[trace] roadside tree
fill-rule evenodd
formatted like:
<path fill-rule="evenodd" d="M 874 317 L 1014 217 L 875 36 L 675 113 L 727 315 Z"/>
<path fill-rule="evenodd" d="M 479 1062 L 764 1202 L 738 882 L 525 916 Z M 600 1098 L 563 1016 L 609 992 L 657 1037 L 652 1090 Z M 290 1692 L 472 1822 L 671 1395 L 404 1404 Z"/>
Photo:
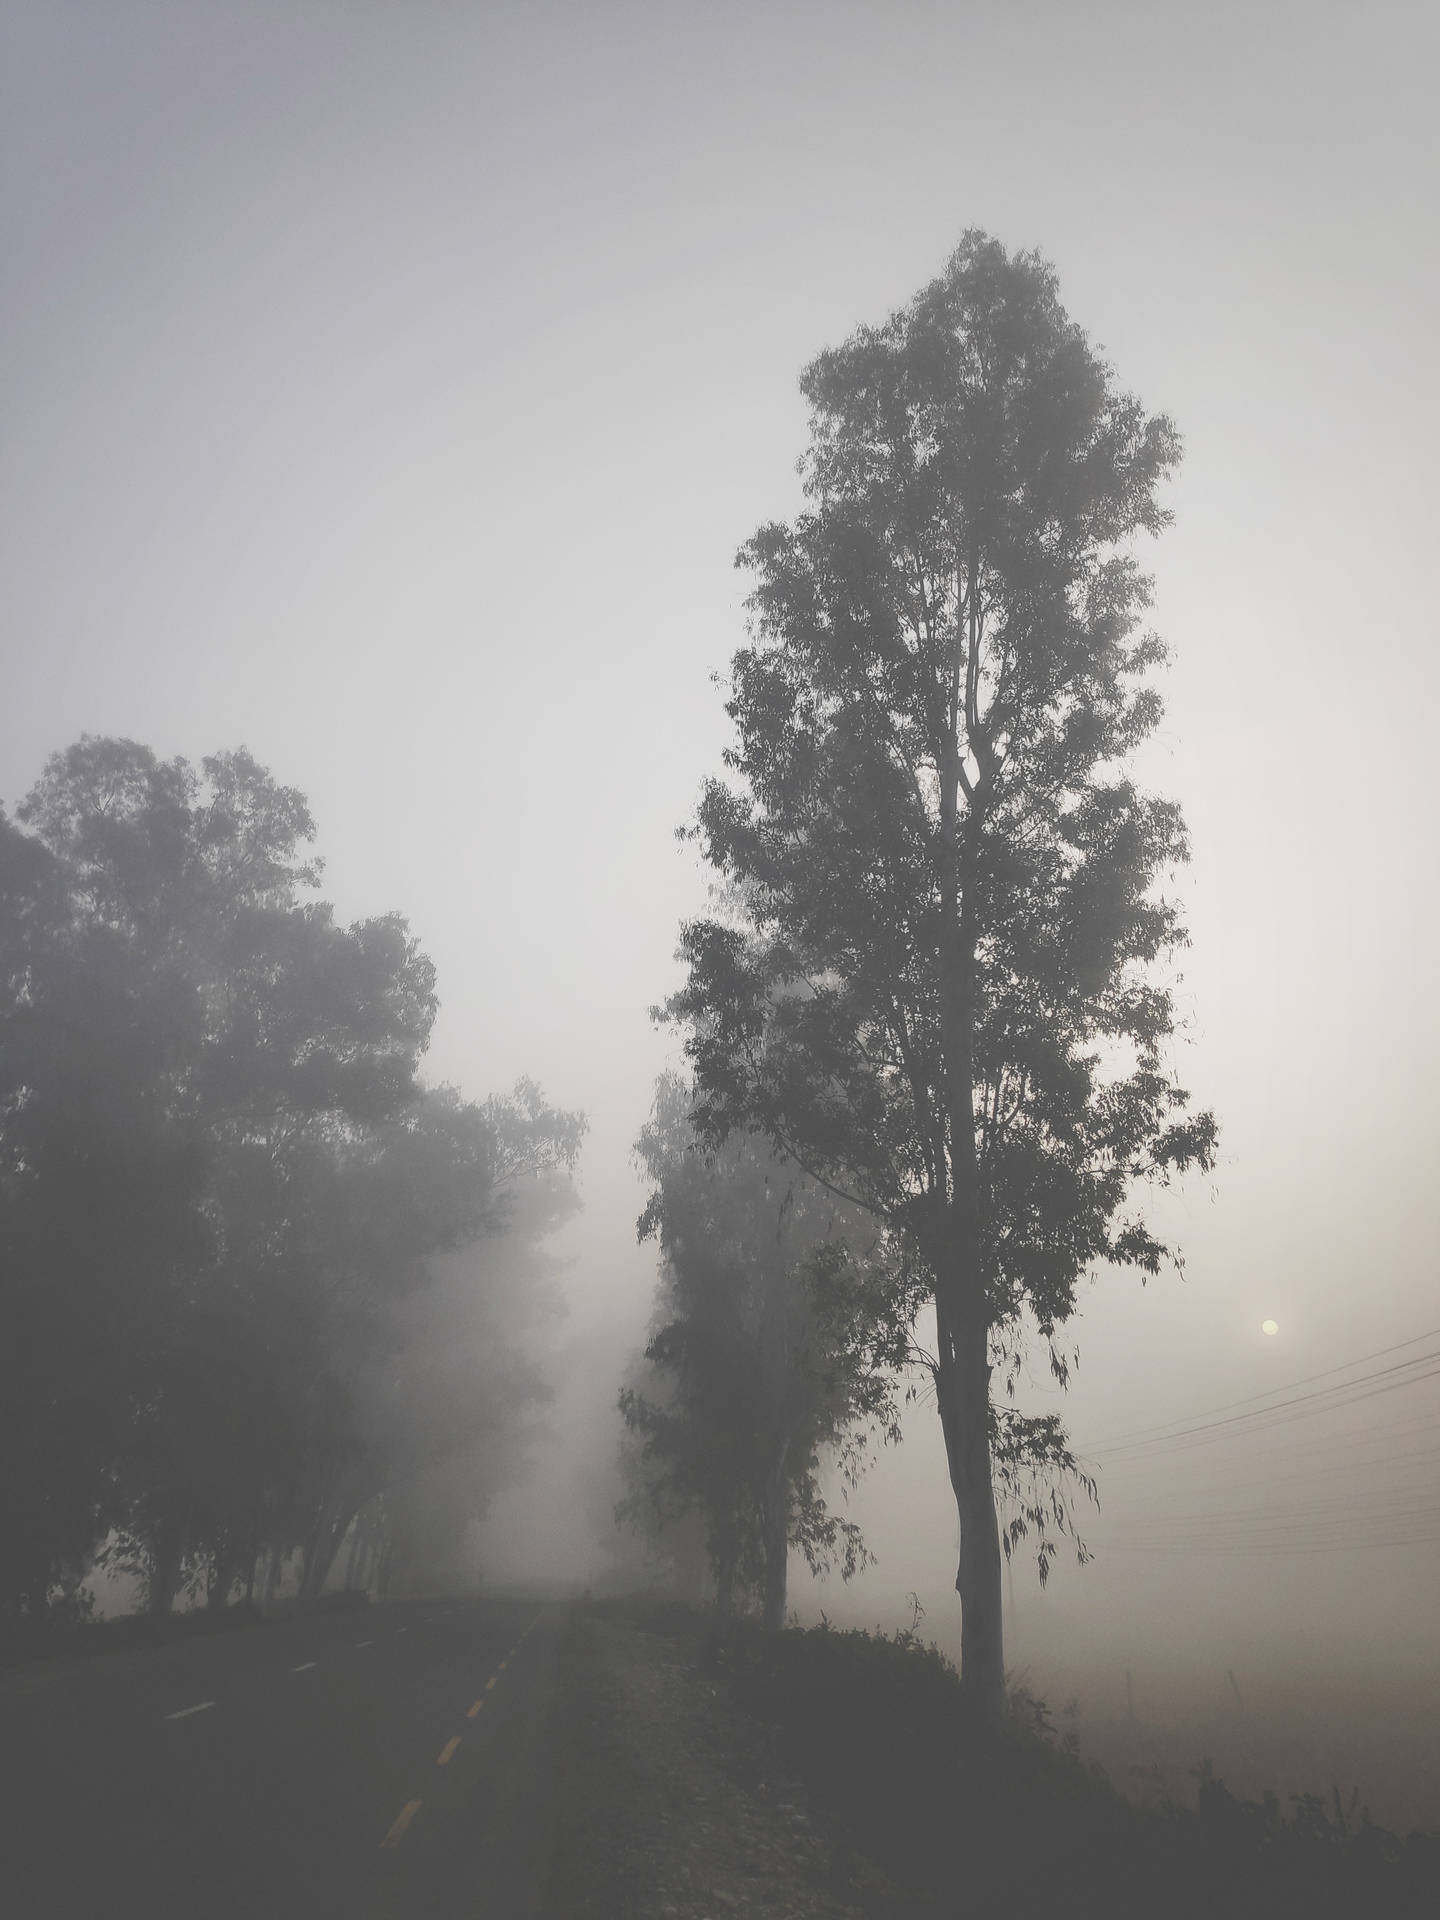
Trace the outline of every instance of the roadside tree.
<path fill-rule="evenodd" d="M 732 907 L 681 930 L 688 979 L 666 1010 L 684 1029 L 699 1091 L 697 1124 L 712 1143 L 753 1128 L 818 1183 L 878 1220 L 934 1306 L 933 1377 L 960 1529 L 963 1685 L 983 1717 L 1000 1712 L 1004 1669 L 996 1482 L 1073 1465 L 1058 1421 L 1030 1421 L 992 1396 L 992 1370 L 1033 1321 L 1063 1376 L 1052 1336 L 1072 1311 L 1082 1275 L 1110 1263 L 1156 1272 L 1169 1253 L 1132 1204 L 1138 1188 L 1213 1161 L 1212 1117 L 1191 1115 L 1169 1058 L 1176 1020 L 1166 963 L 1186 941 L 1170 879 L 1188 851 L 1179 808 L 1138 791 L 1127 766 L 1162 712 L 1146 676 L 1165 650 L 1141 625 L 1150 590 L 1129 549 L 1169 521 L 1156 493 L 1180 456 L 1175 428 L 1125 393 L 1061 304 L 1051 267 L 972 231 L 937 278 L 888 321 L 819 356 L 801 376 L 812 427 L 803 469 L 808 506 L 791 524 L 764 525 L 739 555 L 753 579 L 751 640 L 732 661 L 727 776 L 706 786 L 693 830 Z"/>
<path fill-rule="evenodd" d="M 0 1530 L 0 1613 L 35 1621 L 75 1594 L 96 1550 L 143 1580 L 152 1610 L 166 1612 L 182 1588 L 222 1606 L 268 1547 L 274 1564 L 301 1548 L 310 1588 L 322 1581 L 352 1515 L 406 1461 L 445 1446 L 445 1420 L 471 1433 L 516 1395 L 493 1395 L 484 1412 L 456 1383 L 448 1415 L 396 1398 L 411 1302 L 432 1284 L 434 1257 L 472 1244 L 505 1225 L 507 1191 L 572 1165 L 584 1122 L 547 1105 L 532 1084 L 479 1104 L 424 1087 L 418 1074 L 436 1006 L 434 970 L 398 914 L 337 926 L 330 906 L 306 897 L 321 878 L 307 803 L 242 751 L 167 763 L 135 741 L 87 737 L 50 759 L 14 823 L 0 815 L 0 1301 L 11 1337 L 0 1351 L 0 1434 L 10 1466 Z"/>
<path fill-rule="evenodd" d="M 621 1391 L 621 1412 L 639 1440 L 643 1490 L 640 1501 L 672 1522 L 691 1509 L 702 1513 L 720 1611 L 730 1613 L 741 1590 L 760 1594 L 765 1625 L 775 1631 L 785 1623 L 788 1553 L 796 1546 L 816 1571 L 837 1563 L 847 1578 L 866 1557 L 857 1526 L 829 1508 L 821 1489 L 822 1466 L 829 1464 L 853 1485 L 871 1433 L 898 1429 L 891 1377 L 873 1349 L 877 1319 L 863 1307 L 875 1288 L 873 1223 L 779 1160 L 762 1138 L 739 1135 L 707 1153 L 693 1130 L 691 1088 L 673 1074 L 660 1080 L 652 1119 L 640 1136 L 639 1156 L 654 1186 L 640 1224 L 640 1236 L 658 1241 L 663 1263 L 655 1327 L 646 1351 L 652 1379 Z"/>
<path fill-rule="evenodd" d="M 534 1083 L 522 1080 L 510 1095 L 468 1104 L 450 1088 L 429 1092 L 378 1139 L 377 1150 L 350 1172 L 336 1222 L 343 1227 L 332 1272 L 340 1291 L 314 1399 L 316 1421 L 308 1437 L 311 1493 L 301 1593 L 321 1591 L 341 1546 L 367 1507 L 365 1531 L 377 1531 L 396 1587 L 439 1578 L 462 1565 L 465 1533 L 522 1459 L 529 1411 L 547 1395 L 541 1370 L 524 1349 L 524 1334 L 552 1303 L 550 1267 L 539 1245 L 578 1205 L 570 1177 L 585 1129 L 581 1117 L 550 1106 Z"/>

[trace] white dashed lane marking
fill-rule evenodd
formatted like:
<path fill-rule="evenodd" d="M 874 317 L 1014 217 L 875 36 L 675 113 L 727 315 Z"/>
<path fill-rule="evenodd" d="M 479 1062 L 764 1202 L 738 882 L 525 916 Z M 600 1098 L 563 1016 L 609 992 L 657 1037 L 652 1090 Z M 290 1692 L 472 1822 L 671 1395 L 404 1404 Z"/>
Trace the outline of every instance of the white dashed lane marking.
<path fill-rule="evenodd" d="M 309 1661 L 290 1668 L 291 1673 L 298 1673 L 314 1669 L 318 1663 L 314 1661 Z"/>
<path fill-rule="evenodd" d="M 216 1703 L 212 1701 L 205 1701 L 163 1716 L 168 1721 L 180 1720 L 214 1707 Z"/>

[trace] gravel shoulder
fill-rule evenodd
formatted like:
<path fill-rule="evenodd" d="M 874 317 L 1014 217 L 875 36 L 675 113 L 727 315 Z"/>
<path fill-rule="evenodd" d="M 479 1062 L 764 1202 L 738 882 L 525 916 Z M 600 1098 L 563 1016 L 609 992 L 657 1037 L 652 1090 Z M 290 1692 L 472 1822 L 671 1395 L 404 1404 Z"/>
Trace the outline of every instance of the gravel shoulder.
<path fill-rule="evenodd" d="M 555 1799 L 553 1866 L 546 1911 L 551 1920 L 721 1920 L 733 1914 L 752 1920 L 862 1920 L 820 1823 L 799 1785 L 778 1766 L 767 1730 L 736 1709 L 699 1633 L 675 1624 L 663 1630 L 641 1616 L 614 1609 L 576 1607 L 560 1649 L 559 1691 L 552 1728 Z"/>

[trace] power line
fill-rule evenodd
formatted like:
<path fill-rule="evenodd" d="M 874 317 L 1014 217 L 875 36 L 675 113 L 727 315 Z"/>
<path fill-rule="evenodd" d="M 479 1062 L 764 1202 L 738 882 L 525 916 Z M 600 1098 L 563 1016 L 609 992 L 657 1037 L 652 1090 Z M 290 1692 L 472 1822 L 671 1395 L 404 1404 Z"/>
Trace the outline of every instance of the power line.
<path fill-rule="evenodd" d="M 1139 1556 L 1196 1555 L 1234 1557 L 1279 1558 L 1351 1551 L 1369 1553 L 1382 1549 L 1440 1545 L 1440 1530 L 1427 1533 L 1388 1533 L 1337 1541 L 1281 1544 L 1210 1542 L 1160 1543 L 1149 1544 L 1120 1542 L 1107 1544 L 1104 1552 Z"/>
<path fill-rule="evenodd" d="M 1143 1430 L 1128 1439 L 1119 1439 L 1088 1451 L 1088 1457 L 1101 1458 L 1132 1453 L 1186 1450 L 1181 1443 L 1202 1444 L 1236 1429 L 1249 1434 L 1372 1398 L 1440 1375 L 1440 1350 L 1382 1368 L 1349 1381 L 1341 1381 L 1281 1400 L 1274 1396 L 1289 1390 L 1283 1388 L 1230 1405 L 1251 1409 L 1228 1414 L 1223 1407 L 1186 1425 Z M 1347 1370 L 1333 1367 L 1328 1374 Z M 1268 1399 L 1269 1405 L 1253 1404 Z"/>
<path fill-rule="evenodd" d="M 1411 1447 L 1422 1441 L 1433 1447 L 1440 1439 L 1440 1424 L 1434 1411 L 1403 1418 L 1380 1425 L 1369 1423 L 1359 1430 L 1319 1432 L 1307 1442 L 1304 1458 L 1320 1466 L 1331 1460 L 1339 1467 L 1348 1467 L 1370 1458 L 1388 1464 L 1413 1456 L 1397 1449 Z M 1138 1451 L 1107 1462 L 1107 1473 L 1117 1473 L 1149 1464 L 1149 1455 Z M 1256 1439 L 1275 1432 L 1282 1423 L 1256 1429 Z M 1227 1465 L 1222 1471 L 1233 1472 L 1233 1466 Z"/>
<path fill-rule="evenodd" d="M 1255 1507 L 1216 1512 L 1170 1513 L 1126 1527 L 1123 1523 L 1114 1538 L 1086 1529 L 1096 1552 L 1225 1552 L 1354 1551 L 1376 1544 L 1440 1544 L 1440 1510 L 1432 1494 L 1427 1504 L 1389 1504 L 1276 1511 Z"/>
<path fill-rule="evenodd" d="M 1410 1374 L 1407 1378 L 1370 1385 L 1365 1379 L 1336 1389 L 1324 1389 L 1252 1414 L 1234 1416 L 1149 1442 L 1135 1443 L 1150 1453 L 1170 1454 L 1191 1451 L 1218 1438 L 1249 1437 L 1303 1419 L 1324 1415 L 1440 1376 L 1440 1355 L 1427 1356 L 1436 1363 L 1424 1371 Z"/>
<path fill-rule="evenodd" d="M 1440 1449 L 1430 1448 L 1393 1456 L 1369 1456 L 1350 1462 L 1309 1464 L 1277 1472 L 1265 1471 L 1259 1484 L 1266 1490 L 1279 1486 L 1306 1486 L 1332 1492 L 1345 1492 L 1343 1482 L 1367 1479 L 1373 1484 L 1382 1469 L 1387 1490 L 1398 1490 L 1402 1483 L 1420 1479 L 1419 1492 L 1440 1481 Z M 1233 1474 L 1226 1477 L 1222 1486 L 1212 1491 L 1228 1493 L 1235 1485 Z M 1191 1482 L 1191 1490 L 1202 1492 L 1209 1490 L 1204 1484 L 1197 1487 Z"/>
<path fill-rule="evenodd" d="M 1317 1525 L 1336 1529 L 1372 1521 L 1440 1520 L 1437 1489 L 1426 1489 L 1426 1498 L 1418 1502 L 1401 1499 L 1315 1504 L 1305 1507 L 1268 1507 L 1258 1504 L 1207 1509 L 1175 1509 L 1134 1521 L 1125 1531 L 1131 1535 L 1144 1531 L 1157 1531 L 1168 1535 L 1186 1527 L 1208 1532 L 1216 1527 L 1233 1529 L 1256 1528 L 1279 1534 Z"/>
<path fill-rule="evenodd" d="M 1351 1360 L 1252 1396 L 1197 1414 L 1180 1418 L 1203 1422 L 1213 1418 L 1299 1388 L 1311 1385 L 1330 1376 L 1390 1355 L 1430 1339 L 1440 1337 L 1440 1327 Z M 1174 1420 L 1123 1435 L 1090 1450 L 1094 1453 L 1102 1453 L 1137 1442 L 1149 1435 L 1160 1435 L 1177 1424 Z"/>
<path fill-rule="evenodd" d="M 1297 1468 L 1247 1484 L 1248 1500 L 1237 1506 L 1212 1484 L 1207 1507 L 1168 1511 L 1120 1528 L 1118 1537 L 1107 1541 L 1103 1524 L 1093 1537 L 1098 1551 L 1125 1554 L 1192 1554 L 1273 1557 L 1440 1545 L 1440 1518 L 1435 1471 L 1440 1465 L 1434 1421 L 1411 1419 L 1349 1437 L 1322 1436 L 1318 1451 L 1336 1456 L 1329 1463 L 1310 1457 Z M 1381 1397 L 1440 1377 L 1440 1351 L 1433 1349 L 1396 1361 L 1390 1357 L 1437 1339 L 1440 1327 L 1282 1386 L 1177 1422 L 1141 1430 L 1092 1451 L 1119 1466 L 1136 1466 L 1157 1455 L 1169 1458 L 1224 1439 L 1257 1439 L 1274 1429 Z M 1300 1493 L 1301 1505 L 1266 1506 L 1264 1496 L 1274 1484 L 1317 1486 L 1322 1481 L 1332 1496 L 1320 1504 Z M 1384 1471 L 1386 1483 L 1368 1500 L 1355 1478 Z"/>

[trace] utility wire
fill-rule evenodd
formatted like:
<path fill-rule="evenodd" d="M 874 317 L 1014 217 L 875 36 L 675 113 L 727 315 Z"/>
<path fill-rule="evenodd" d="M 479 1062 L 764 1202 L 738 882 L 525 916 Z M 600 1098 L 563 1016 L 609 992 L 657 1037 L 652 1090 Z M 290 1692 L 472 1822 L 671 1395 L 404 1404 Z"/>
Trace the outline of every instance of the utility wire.
<path fill-rule="evenodd" d="M 1234 1529 L 1261 1527 L 1271 1532 L 1284 1533 L 1310 1527 L 1342 1528 L 1370 1520 L 1440 1520 L 1440 1506 L 1437 1502 L 1437 1490 L 1432 1488 L 1420 1502 L 1399 1499 L 1311 1505 L 1307 1507 L 1250 1505 L 1200 1509 L 1171 1509 L 1133 1522 L 1127 1527 L 1121 1519 L 1121 1529 L 1130 1535 L 1142 1531 L 1170 1534 L 1187 1527 L 1206 1531 L 1215 1527 Z"/>
<path fill-rule="evenodd" d="M 1432 1410 L 1417 1417 L 1404 1417 L 1381 1425 L 1369 1424 L 1358 1431 L 1321 1431 L 1307 1443 L 1305 1458 L 1321 1466 L 1330 1460 L 1345 1466 L 1365 1460 L 1367 1453 L 1387 1463 L 1411 1456 L 1399 1449 L 1413 1448 L 1424 1452 L 1440 1442 L 1440 1420 Z M 1106 1471 L 1114 1473 L 1147 1465 L 1151 1455 L 1139 1451 L 1110 1460 Z M 1257 1429 L 1257 1439 L 1276 1431 L 1276 1425 Z M 1221 1470 L 1234 1471 L 1228 1466 Z"/>
<path fill-rule="evenodd" d="M 1164 1551 L 1227 1552 L 1354 1551 L 1372 1544 L 1409 1545 L 1440 1543 L 1440 1509 L 1433 1503 L 1421 1506 L 1392 1505 L 1268 1513 L 1256 1507 L 1219 1513 L 1166 1514 L 1127 1528 L 1123 1523 L 1112 1539 L 1102 1531 L 1090 1532 L 1091 1541 L 1098 1553 Z"/>
<path fill-rule="evenodd" d="M 1237 1427 L 1249 1432 L 1346 1405 L 1422 1381 L 1440 1374 L 1440 1351 L 1432 1351 L 1345 1381 L 1298 1394 L 1293 1390 L 1364 1363 L 1357 1360 L 1243 1401 L 1229 1403 L 1230 1407 L 1250 1409 L 1231 1413 L 1226 1406 L 1192 1419 L 1191 1424 L 1150 1428 L 1087 1450 L 1089 1457 L 1099 1458 L 1132 1452 L 1170 1450 L 1176 1442 L 1199 1442 Z M 1374 1359 L 1434 1336 L 1433 1332 L 1364 1358 Z M 1280 1400 L 1275 1396 L 1287 1393 L 1292 1397 Z"/>
<path fill-rule="evenodd" d="M 1274 1472 L 1263 1470 L 1263 1487 L 1267 1490 L 1277 1486 L 1307 1487 L 1334 1494 L 1353 1491 L 1342 1484 L 1346 1481 L 1367 1480 L 1373 1485 L 1379 1470 L 1383 1469 L 1387 1491 L 1399 1491 L 1403 1483 L 1420 1481 L 1413 1491 L 1427 1492 L 1440 1483 L 1440 1450 L 1432 1449 L 1399 1456 L 1371 1456 L 1351 1462 L 1318 1465 L 1312 1464 Z M 1195 1492 L 1220 1494 L 1229 1492 L 1235 1485 L 1233 1474 L 1227 1474 L 1219 1486 L 1212 1483 L 1189 1483 Z M 1107 1488 L 1116 1484 L 1107 1479 Z"/>
<path fill-rule="evenodd" d="M 1244 1504 L 1172 1511 L 1119 1528 L 1118 1538 L 1106 1539 L 1102 1525 L 1094 1542 L 1099 1551 L 1135 1555 L 1199 1554 L 1267 1558 L 1440 1545 L 1439 1452 L 1431 1443 L 1437 1434 L 1433 1421 L 1403 1420 L 1390 1428 L 1356 1435 L 1333 1464 L 1314 1461 L 1244 1488 L 1253 1497 Z M 1222 1439 L 1255 1438 L 1276 1428 L 1390 1394 L 1440 1376 L 1440 1351 L 1432 1349 L 1399 1361 L 1389 1358 L 1437 1338 L 1438 1328 L 1350 1361 L 1189 1419 L 1141 1430 L 1092 1451 L 1119 1466 L 1136 1466 L 1155 1456 L 1172 1457 Z M 1274 1484 L 1323 1481 L 1338 1498 L 1279 1508 L 1256 1503 Z M 1353 1476 L 1384 1468 L 1389 1483 L 1370 1500 L 1359 1499 Z M 1321 1442 L 1322 1452 L 1340 1445 L 1337 1435 Z M 1209 1500 L 1224 1499 L 1223 1489 L 1209 1487 Z M 1368 1366 L 1371 1370 L 1348 1379 L 1335 1377 Z M 1336 1485 L 1348 1475 L 1350 1486 Z"/>
<path fill-rule="evenodd" d="M 1318 1391 L 1268 1409 L 1213 1422 L 1152 1441 L 1136 1443 L 1123 1451 L 1165 1455 L 1194 1450 L 1217 1439 L 1250 1437 L 1303 1419 L 1324 1415 L 1440 1376 L 1440 1355 L 1434 1355 L 1431 1367 L 1402 1379 L 1370 1384 L 1366 1381 L 1347 1383 L 1347 1387 Z M 1350 1386 L 1362 1390 L 1347 1391 Z"/>
<path fill-rule="evenodd" d="M 1178 1554 L 1235 1557 L 1274 1558 L 1354 1551 L 1372 1552 L 1379 1549 L 1440 1545 L 1440 1531 L 1420 1534 L 1390 1533 L 1351 1538 L 1345 1541 L 1280 1544 L 1231 1544 L 1224 1542 L 1205 1542 L 1160 1544 L 1108 1543 L 1103 1550 L 1108 1553 L 1145 1556 Z"/>
<path fill-rule="evenodd" d="M 1316 1375 L 1304 1377 L 1258 1394 L 1191 1416 L 1178 1417 L 1199 1422 L 1272 1398 L 1276 1395 L 1314 1384 L 1333 1375 L 1390 1355 L 1427 1340 L 1440 1337 L 1439 1327 L 1395 1344 L 1324 1370 Z M 1099 1453 L 1136 1442 L 1150 1435 L 1160 1435 L 1176 1425 L 1177 1421 L 1170 1421 L 1119 1436 L 1089 1451 Z"/>

